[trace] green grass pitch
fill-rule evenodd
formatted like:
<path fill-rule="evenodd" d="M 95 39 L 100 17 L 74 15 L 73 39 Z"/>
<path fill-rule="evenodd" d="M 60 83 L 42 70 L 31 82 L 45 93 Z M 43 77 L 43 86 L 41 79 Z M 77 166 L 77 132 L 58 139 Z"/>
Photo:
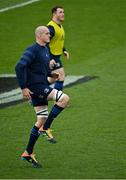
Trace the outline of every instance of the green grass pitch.
<path fill-rule="evenodd" d="M 53 133 L 57 139 L 58 143 L 53 145 L 48 143 L 44 138 L 40 137 L 35 148 L 35 152 L 38 160 L 43 164 L 43 169 L 35 169 L 20 160 L 20 155 L 24 150 L 29 137 L 29 133 L 35 121 L 36 116 L 32 108 L 28 103 L 24 103 L 2 109 L 0 109 L 0 178 L 3 179 L 94 179 L 125 179 L 126 177 L 126 111 L 126 45 L 126 35 L 125 31 L 126 27 L 126 0 L 119 0 L 66 0 L 43 0 L 30 5 L 0 13 L 0 74 L 9 73 L 14 73 L 14 67 L 24 49 L 34 41 L 34 30 L 38 25 L 45 24 L 49 21 L 51 15 L 50 10 L 52 6 L 59 4 L 65 7 L 65 20 L 64 25 L 66 32 L 66 46 L 70 53 L 71 57 L 69 61 L 63 60 L 67 75 L 85 75 L 98 76 L 97 79 L 65 89 L 63 90 L 68 93 L 71 99 L 71 106 L 64 111 L 53 124 Z M 3 8 L 7 4 L 2 4 L 0 0 L 0 7 Z"/>

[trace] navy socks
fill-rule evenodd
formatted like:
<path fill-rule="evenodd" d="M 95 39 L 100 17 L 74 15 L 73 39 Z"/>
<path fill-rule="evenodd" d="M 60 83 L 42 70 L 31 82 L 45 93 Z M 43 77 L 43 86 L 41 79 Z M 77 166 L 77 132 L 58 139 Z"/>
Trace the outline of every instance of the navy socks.
<path fill-rule="evenodd" d="M 28 144 L 26 149 L 28 153 L 28 154 L 32 154 L 34 146 L 40 134 L 38 130 L 39 130 L 39 128 L 35 126 L 34 126 L 31 131 L 31 132 Z"/>

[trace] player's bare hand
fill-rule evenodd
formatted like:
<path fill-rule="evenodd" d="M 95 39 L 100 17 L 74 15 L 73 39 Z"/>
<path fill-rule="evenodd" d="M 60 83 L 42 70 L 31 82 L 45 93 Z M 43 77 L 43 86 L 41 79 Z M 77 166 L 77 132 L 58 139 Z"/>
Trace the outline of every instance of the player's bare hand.
<path fill-rule="evenodd" d="M 24 99 L 31 99 L 31 94 L 33 94 L 33 92 L 31 92 L 28 88 L 24 88 L 23 90 L 22 88 L 22 94 Z"/>
<path fill-rule="evenodd" d="M 67 61 L 69 58 L 69 53 L 66 51 L 63 52 L 65 57 L 66 57 Z"/>

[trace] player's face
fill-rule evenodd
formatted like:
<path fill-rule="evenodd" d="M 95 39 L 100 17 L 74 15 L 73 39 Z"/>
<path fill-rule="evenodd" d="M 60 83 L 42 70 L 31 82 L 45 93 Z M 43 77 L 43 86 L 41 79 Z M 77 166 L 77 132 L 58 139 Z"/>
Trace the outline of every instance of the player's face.
<path fill-rule="evenodd" d="M 64 9 L 58 8 L 56 12 L 55 13 L 56 16 L 59 21 L 64 21 Z"/>
<path fill-rule="evenodd" d="M 48 28 L 46 28 L 43 33 L 42 36 L 43 41 L 46 43 L 50 42 L 50 34 Z"/>

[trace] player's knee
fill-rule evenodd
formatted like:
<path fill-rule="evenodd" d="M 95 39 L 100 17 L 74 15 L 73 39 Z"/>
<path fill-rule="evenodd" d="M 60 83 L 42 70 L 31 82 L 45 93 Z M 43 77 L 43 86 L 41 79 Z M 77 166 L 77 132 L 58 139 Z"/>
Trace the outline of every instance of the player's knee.
<path fill-rule="evenodd" d="M 59 77 L 60 81 L 64 81 L 65 79 L 65 75 L 61 75 L 60 79 Z"/>
<path fill-rule="evenodd" d="M 59 104 L 63 106 L 64 107 L 68 105 L 66 104 L 68 104 L 70 99 L 69 96 L 61 91 L 57 91 L 56 98 L 56 102 L 59 103 L 61 103 Z"/>
<path fill-rule="evenodd" d="M 62 100 L 62 102 L 66 105 L 69 103 L 70 99 L 68 95 L 66 94 L 64 94 L 61 100 Z"/>
<path fill-rule="evenodd" d="M 65 79 L 65 74 L 64 73 L 60 73 L 59 80 L 60 81 L 64 81 Z"/>

